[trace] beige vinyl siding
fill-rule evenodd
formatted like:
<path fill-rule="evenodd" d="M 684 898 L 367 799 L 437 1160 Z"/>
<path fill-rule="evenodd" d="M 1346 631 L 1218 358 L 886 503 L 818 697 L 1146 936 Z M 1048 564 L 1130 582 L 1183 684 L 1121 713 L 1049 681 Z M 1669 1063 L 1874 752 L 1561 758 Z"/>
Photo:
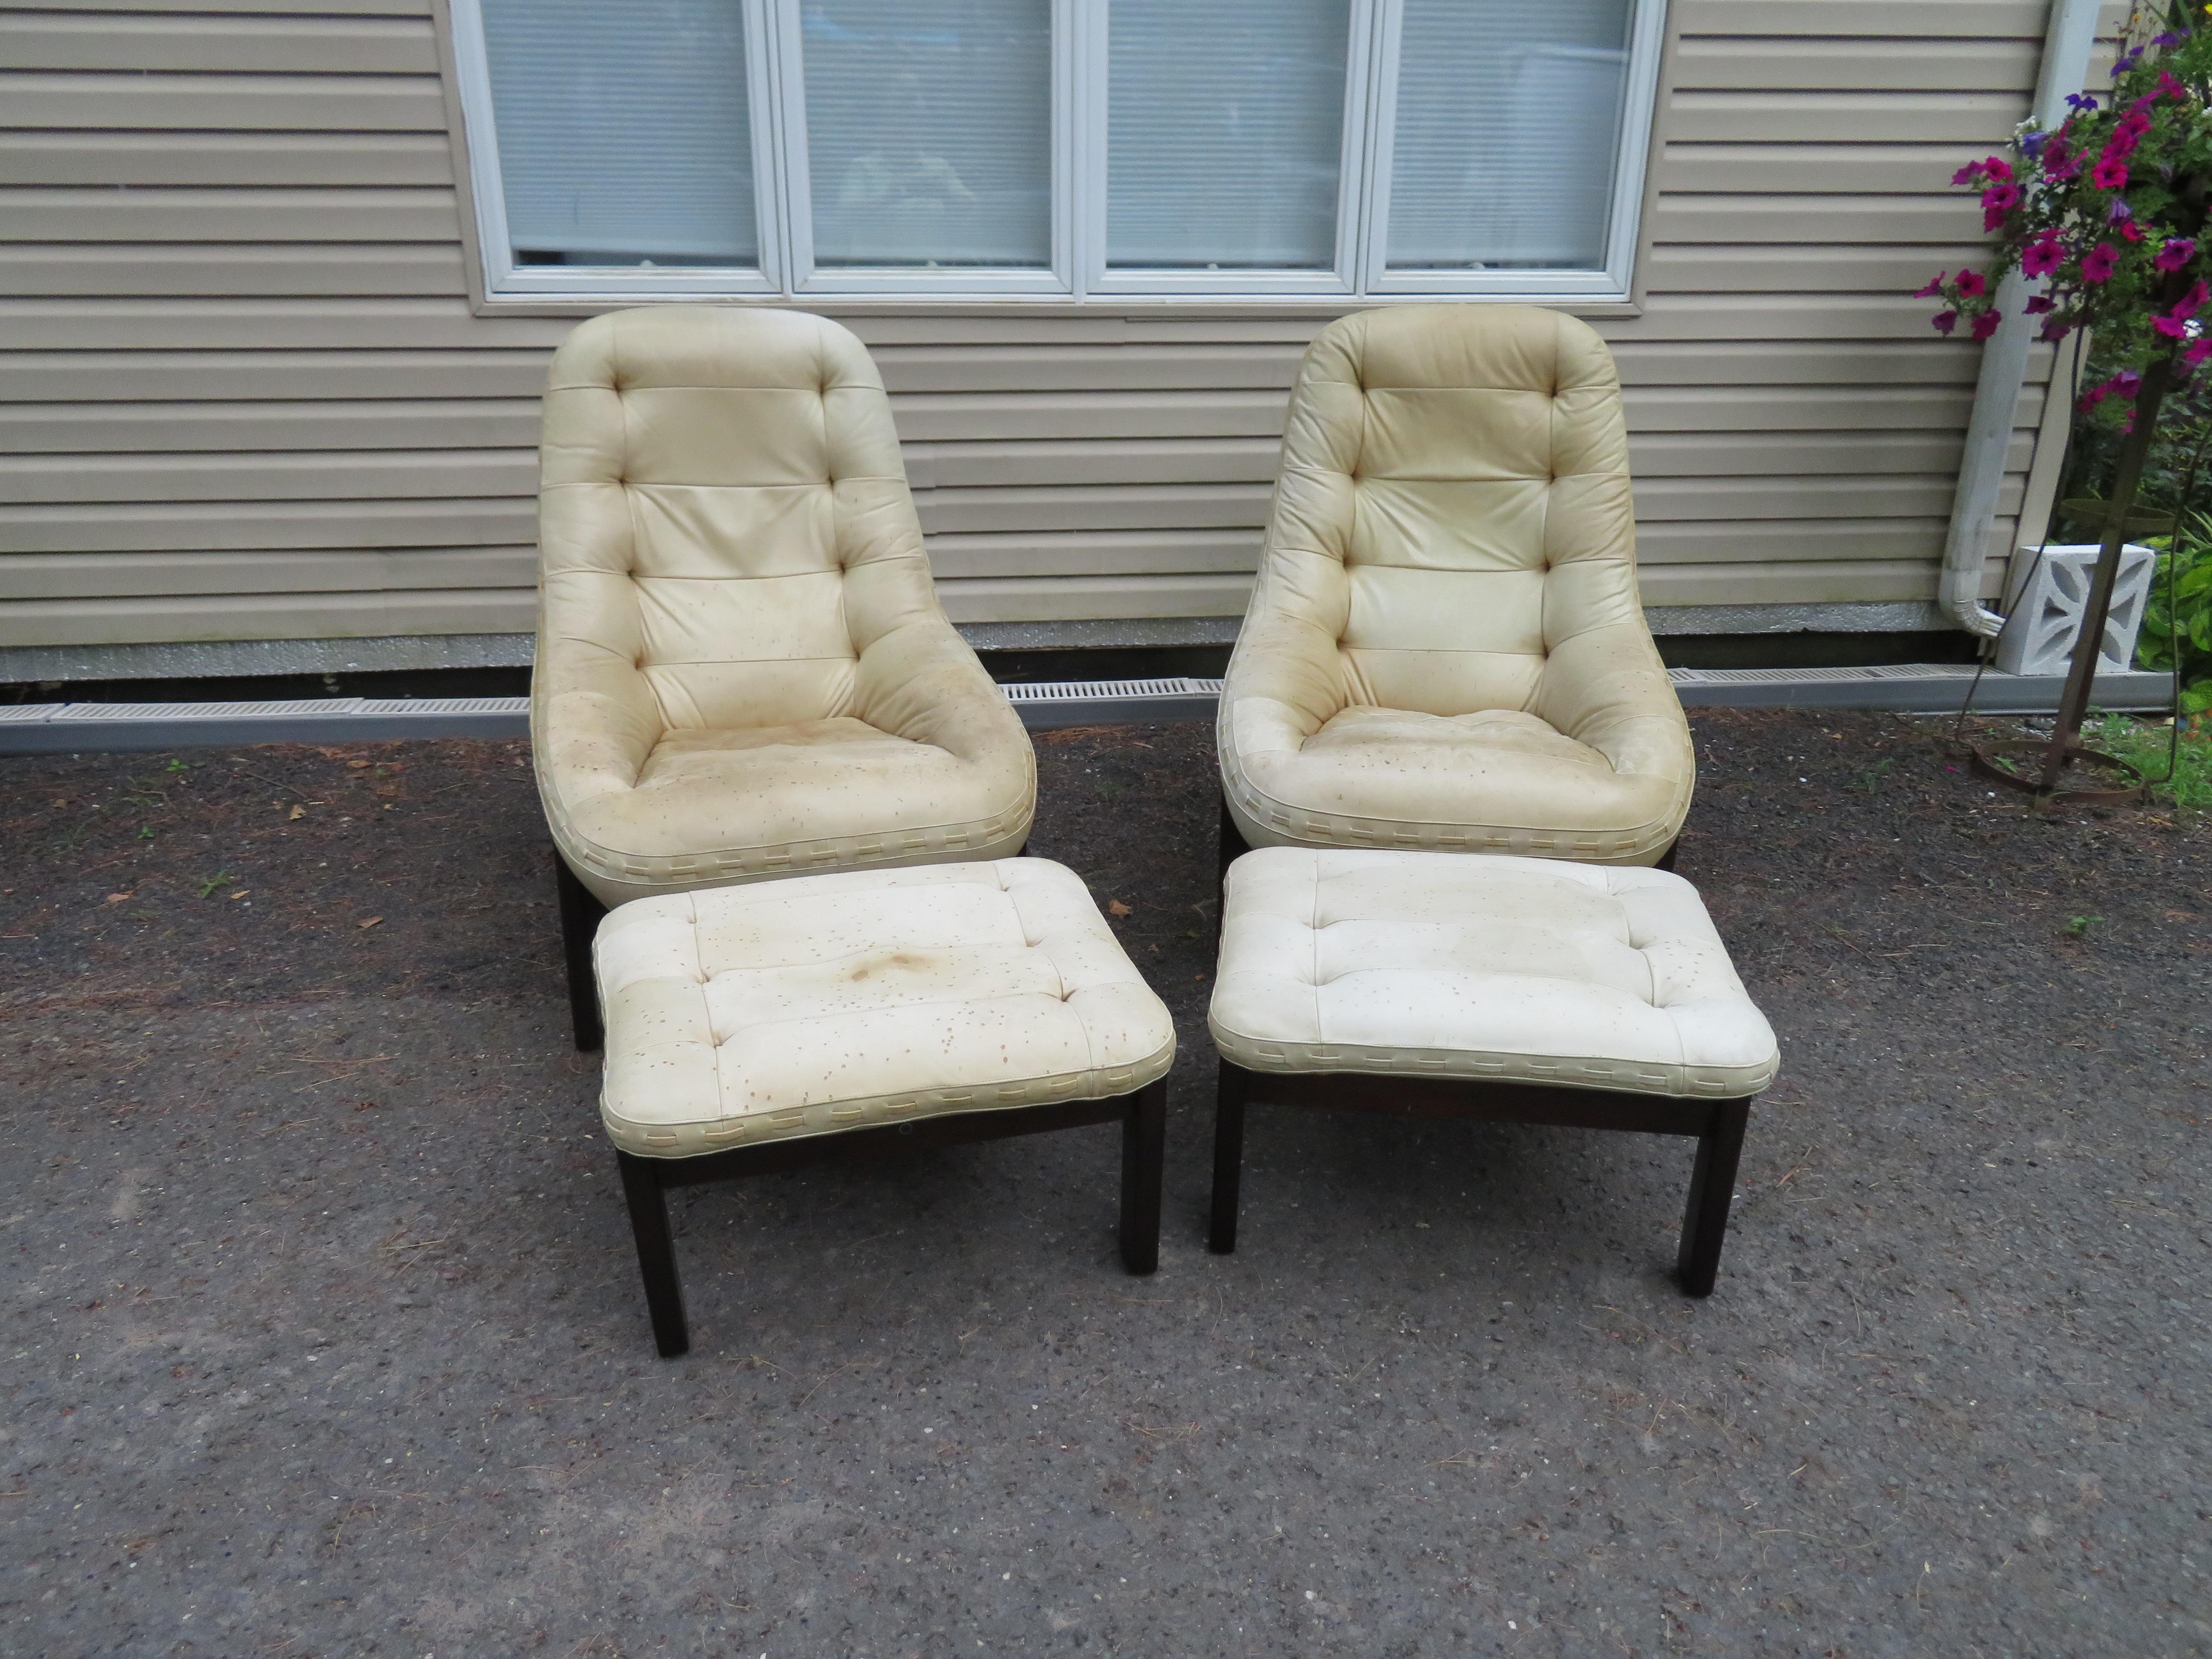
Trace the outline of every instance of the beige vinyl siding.
<path fill-rule="evenodd" d="M 536 396 L 550 349 L 580 315 L 476 314 L 471 307 L 453 153 L 429 7 L 405 0 L 137 0 L 123 7 L 55 0 L 0 17 L 0 646 L 526 631 L 532 626 Z M 1911 288 L 1977 257 L 1978 215 L 1947 179 L 1968 153 L 2001 145 L 2027 106 L 2046 10 L 2030 0 L 1674 0 L 1672 69 L 1661 98 L 1639 316 L 1601 319 L 1627 386 L 1646 601 L 1658 606 L 1923 601 L 1932 598 L 1978 360 L 1974 346 L 1934 337 Z M 969 622 L 1232 616 L 1241 611 L 1267 507 L 1285 399 L 1302 349 L 1328 313 L 1218 307 L 842 313 L 872 349 L 890 390 L 946 606 Z M 2039 351 L 2018 413 L 1998 552 L 2026 495 L 2050 358 Z"/>

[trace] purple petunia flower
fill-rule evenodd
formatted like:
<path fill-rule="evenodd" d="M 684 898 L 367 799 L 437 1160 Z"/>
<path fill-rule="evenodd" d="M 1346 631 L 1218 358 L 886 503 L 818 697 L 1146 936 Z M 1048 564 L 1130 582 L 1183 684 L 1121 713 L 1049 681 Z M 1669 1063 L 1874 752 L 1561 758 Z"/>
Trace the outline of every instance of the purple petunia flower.
<path fill-rule="evenodd" d="M 2118 223 L 2128 221 L 2133 216 L 2131 206 L 2124 197 L 2115 197 L 2109 205 L 2107 211 L 2107 220 L 2109 223 Z"/>
<path fill-rule="evenodd" d="M 1985 340 L 1996 332 L 2000 324 L 2000 314 L 1992 310 L 1979 313 L 1973 319 L 1971 327 L 1971 337 L 1977 341 Z"/>
<path fill-rule="evenodd" d="M 2054 315 L 2046 318 L 2039 333 L 2039 339 L 2046 343 L 2055 343 L 2063 339 L 2067 333 L 2070 331 L 2069 326 Z"/>
<path fill-rule="evenodd" d="M 2167 240 L 2154 258 L 2153 264 L 2158 270 L 2170 271 L 2184 269 L 2191 261 L 2196 253 L 2196 243 L 2193 239 L 2177 238 Z"/>
<path fill-rule="evenodd" d="M 2024 310 L 2028 315 L 2042 314 L 2051 313 L 2054 307 L 2053 298 L 2048 295 L 2037 295 L 2028 297 L 2024 305 Z"/>
<path fill-rule="evenodd" d="M 1912 296 L 1917 298 L 1936 297 L 1942 294 L 1944 283 L 1948 280 L 1948 273 L 1939 272 L 1938 276 L 1931 280 L 1921 289 L 1916 291 Z"/>
<path fill-rule="evenodd" d="M 2095 95 L 2085 93 L 2068 94 L 2064 100 L 2070 109 L 2078 113 L 2096 112 L 2100 106 Z"/>
<path fill-rule="evenodd" d="M 2021 150 L 2031 160 L 2037 159 L 2051 135 L 2039 131 L 2031 131 L 2022 135 L 2019 141 Z"/>
<path fill-rule="evenodd" d="M 1949 335 L 1954 329 L 1958 319 L 1959 313 L 1947 309 L 1930 319 L 1931 325 L 1940 333 Z"/>

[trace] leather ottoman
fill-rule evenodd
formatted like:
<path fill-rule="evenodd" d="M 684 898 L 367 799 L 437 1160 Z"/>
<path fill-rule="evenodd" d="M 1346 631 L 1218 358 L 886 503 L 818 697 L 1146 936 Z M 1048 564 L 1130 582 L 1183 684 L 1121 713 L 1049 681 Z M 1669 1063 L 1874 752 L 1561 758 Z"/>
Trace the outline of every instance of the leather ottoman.
<path fill-rule="evenodd" d="M 599 927 L 592 958 L 606 1030 L 601 1118 L 617 1151 L 658 1346 L 665 1357 L 685 1352 L 689 1337 L 665 1210 L 665 1188 L 829 1161 L 1119 1120 L 1124 1124 L 1120 1250 L 1132 1273 L 1157 1267 L 1165 1083 L 1176 1046 L 1170 1015 L 1121 948 L 1079 878 L 1058 863 L 1019 858 L 825 874 L 641 899 L 616 908 Z"/>
<path fill-rule="evenodd" d="M 1749 1103 L 1775 1076 L 1779 1056 L 1773 1032 L 1746 993 L 1695 890 L 1682 878 L 1658 870 L 1480 854 L 1275 848 L 1245 854 L 1227 872 L 1220 958 L 1208 1022 L 1221 1057 L 1210 1248 L 1222 1254 L 1235 1249 L 1244 1111 L 1249 1103 L 1361 1108 L 1695 1136 L 1699 1146 L 1676 1267 L 1685 1291 L 1704 1297 L 1713 1286 Z"/>

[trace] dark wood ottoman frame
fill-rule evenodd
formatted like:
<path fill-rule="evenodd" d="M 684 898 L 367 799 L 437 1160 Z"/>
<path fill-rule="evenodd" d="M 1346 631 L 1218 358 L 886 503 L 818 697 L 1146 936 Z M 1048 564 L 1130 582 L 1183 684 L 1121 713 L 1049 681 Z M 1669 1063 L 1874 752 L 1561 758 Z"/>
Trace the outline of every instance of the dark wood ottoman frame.
<path fill-rule="evenodd" d="M 1120 1207 L 1120 1250 L 1124 1266 L 1132 1275 L 1156 1271 L 1160 1224 L 1166 1084 L 1164 1077 L 1133 1092 L 1113 1097 L 945 1115 L 909 1122 L 805 1136 L 686 1158 L 661 1158 L 617 1151 L 658 1351 L 664 1358 L 679 1356 L 689 1349 L 689 1332 L 665 1202 L 666 1189 L 830 1164 L 861 1161 L 919 1148 L 952 1146 L 1120 1121 L 1123 1126 Z"/>
<path fill-rule="evenodd" d="M 1678 1254 L 1677 1273 L 1682 1288 L 1690 1297 L 1708 1297 L 1714 1286 L 1752 1097 L 1720 1100 L 1686 1099 L 1616 1091 L 1356 1073 L 1285 1074 L 1251 1072 L 1224 1060 L 1219 1066 L 1209 1249 L 1218 1255 L 1234 1251 L 1237 1238 L 1245 1109 L 1253 1103 L 1389 1112 L 1698 1137 L 1698 1146 Z"/>

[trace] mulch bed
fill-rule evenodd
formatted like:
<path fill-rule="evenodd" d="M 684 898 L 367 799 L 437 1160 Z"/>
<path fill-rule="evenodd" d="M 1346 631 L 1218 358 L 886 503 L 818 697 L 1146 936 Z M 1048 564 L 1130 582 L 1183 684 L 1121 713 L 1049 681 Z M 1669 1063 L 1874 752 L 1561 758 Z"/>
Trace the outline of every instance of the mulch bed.
<path fill-rule="evenodd" d="M 1930 725 L 1883 715 L 1727 712 L 1697 716 L 1702 780 L 1681 856 L 1784 1043 L 1782 1079 L 1755 1110 L 1717 1295 L 1692 1305 L 1667 1282 L 1688 1156 L 1676 1143 L 1498 1126 L 1255 1114 L 1239 1254 L 1203 1253 L 1215 795 L 1211 729 L 1200 723 L 1037 734 L 1042 802 L 1031 850 L 1081 872 L 1179 1021 L 1162 1273 L 1130 1281 L 1112 1267 L 1113 1132 L 1083 1131 L 698 1191 L 678 1200 L 696 1352 L 654 1361 L 611 1160 L 594 1131 L 595 1064 L 568 1048 L 548 850 L 523 744 L 463 742 L 0 760 L 0 1124 L 9 1363 L 0 1375 L 0 1650 L 44 1654 L 1125 1652 L 2187 1654 L 2212 1648 L 2206 1190 L 2212 830 L 2164 811 L 2039 815 L 1973 779 Z"/>

